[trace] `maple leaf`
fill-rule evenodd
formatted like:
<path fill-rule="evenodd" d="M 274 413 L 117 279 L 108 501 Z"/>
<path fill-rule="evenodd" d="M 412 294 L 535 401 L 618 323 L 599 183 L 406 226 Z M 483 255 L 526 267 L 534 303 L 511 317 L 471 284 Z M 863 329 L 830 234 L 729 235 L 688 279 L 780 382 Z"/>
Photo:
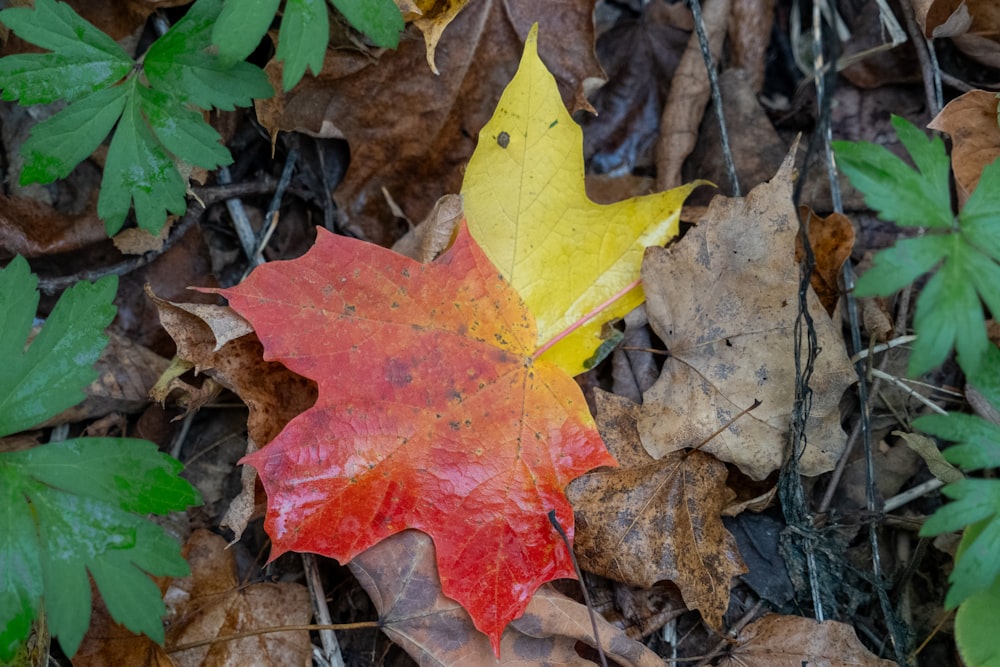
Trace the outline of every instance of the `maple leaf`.
<path fill-rule="evenodd" d="M 584 185 L 583 133 L 563 104 L 555 79 L 538 56 L 536 23 L 527 36 L 519 69 L 502 95 L 492 118 L 481 130 L 477 147 L 469 162 L 461 188 L 471 234 L 536 315 L 542 340 L 549 340 L 622 292 L 626 293 L 544 353 L 544 357 L 576 376 L 597 364 L 618 342 L 602 337 L 602 326 L 636 308 L 644 300 L 642 286 L 628 287 L 639 279 L 644 248 L 659 245 L 677 235 L 681 205 L 693 189 L 706 181 L 697 181 L 671 190 L 602 206 L 588 199 Z"/>
<path fill-rule="evenodd" d="M 504 626 L 523 612 L 535 590 L 547 580 L 574 577 L 570 556 L 547 519 L 551 509 L 572 536 L 573 513 L 563 491 L 570 480 L 595 467 L 616 464 L 603 445 L 578 385 L 555 365 L 533 358 L 538 338 L 534 319 L 519 297 L 473 241 L 463 223 L 453 247 L 432 264 L 422 264 L 380 247 L 319 230 L 316 245 L 300 259 L 261 266 L 237 287 L 218 291 L 229 299 L 231 307 L 250 321 L 264 346 L 265 356 L 318 383 L 317 404 L 292 420 L 269 445 L 242 460 L 257 469 L 269 500 L 265 526 L 274 543 L 272 558 L 290 550 L 313 552 L 346 562 L 384 538 L 412 527 L 432 536 L 444 593 L 464 606 L 497 651 Z"/>

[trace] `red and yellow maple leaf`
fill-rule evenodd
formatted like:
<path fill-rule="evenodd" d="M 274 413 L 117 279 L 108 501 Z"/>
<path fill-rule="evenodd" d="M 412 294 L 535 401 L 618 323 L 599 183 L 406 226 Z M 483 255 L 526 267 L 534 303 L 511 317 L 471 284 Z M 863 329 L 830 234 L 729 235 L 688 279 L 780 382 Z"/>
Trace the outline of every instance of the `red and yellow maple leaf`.
<path fill-rule="evenodd" d="M 315 552 L 345 562 L 388 536 L 413 527 L 432 536 L 444 593 L 463 605 L 497 650 L 504 626 L 522 613 L 536 589 L 548 580 L 574 576 L 570 557 L 546 515 L 551 509 L 572 536 L 573 511 L 563 492 L 569 481 L 595 467 L 616 464 L 600 438 L 579 387 L 563 370 L 534 356 L 539 343 L 533 315 L 468 234 L 464 223 L 452 248 L 431 264 L 422 264 L 380 247 L 319 230 L 316 245 L 300 259 L 263 265 L 238 287 L 220 291 L 254 327 L 265 348 L 265 360 L 276 360 L 319 385 L 317 404 L 291 421 L 268 446 L 242 460 L 257 469 L 269 499 L 265 527 L 274 542 L 273 557 L 287 551 Z"/>

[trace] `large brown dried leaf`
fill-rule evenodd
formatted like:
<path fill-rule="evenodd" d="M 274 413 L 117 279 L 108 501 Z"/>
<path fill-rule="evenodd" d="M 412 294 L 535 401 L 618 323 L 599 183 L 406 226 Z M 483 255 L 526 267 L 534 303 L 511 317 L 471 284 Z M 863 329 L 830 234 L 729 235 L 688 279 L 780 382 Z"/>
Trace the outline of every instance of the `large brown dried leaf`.
<path fill-rule="evenodd" d="M 502 635 L 499 664 L 495 657 L 489 639 L 475 628 L 468 614 L 456 602 L 442 595 L 431 539 L 422 532 L 410 530 L 392 536 L 354 558 L 349 566 L 376 606 L 384 632 L 421 664 L 461 667 L 492 664 L 526 667 L 548 665 L 592 665 L 575 652 L 577 640 L 595 646 L 588 614 L 585 607 L 545 586 L 537 590 L 523 616 L 511 622 Z M 664 663 L 643 645 L 628 638 L 621 630 L 598 618 L 601 644 L 609 657 L 625 667 L 657 667 Z"/>
<path fill-rule="evenodd" d="M 1000 126 L 998 122 L 998 99 L 996 93 L 980 90 L 972 90 L 947 104 L 935 118 L 928 124 L 928 128 L 946 132 L 953 140 L 952 167 L 960 199 L 963 203 L 974 191 L 984 167 L 1000 157 Z"/>
<path fill-rule="evenodd" d="M 818 622 L 808 618 L 770 614 L 748 625 L 738 634 L 737 644 L 728 657 L 718 663 L 719 667 L 801 667 L 806 664 L 812 667 L 890 667 L 897 664 L 889 660 L 879 659 L 863 646 L 851 626 L 835 621 Z"/>
<path fill-rule="evenodd" d="M 307 631 L 264 632 L 270 627 L 307 624 L 312 614 L 308 590 L 301 583 L 258 583 L 242 587 L 236 575 L 234 553 L 226 549 L 226 540 L 200 528 L 192 534 L 183 552 L 192 569 L 192 575 L 172 582 L 163 597 L 168 609 L 166 641 L 168 649 L 181 645 L 259 630 L 260 634 L 170 653 L 171 658 L 178 667 L 211 667 L 227 665 L 246 665 L 288 667 L 311 665 L 311 643 Z"/>
<path fill-rule="evenodd" d="M 728 607 L 731 578 L 747 572 L 734 539 L 722 524 L 721 511 L 734 495 L 726 486 L 727 466 L 702 452 L 673 452 L 656 461 L 642 448 L 637 427 L 640 406 L 616 395 L 600 391 L 596 395 L 598 428 L 609 450 L 619 462 L 620 468 L 601 469 L 574 480 L 566 490 L 577 517 L 575 547 L 582 568 L 622 582 L 647 588 L 663 579 L 675 582 L 689 608 L 698 609 L 707 623 L 721 633 L 723 615 Z"/>
<path fill-rule="evenodd" d="M 715 197 L 705 220 L 671 248 L 649 248 L 641 268 L 650 324 L 670 352 L 657 383 L 646 393 L 638 427 L 645 447 L 655 458 L 693 445 L 722 427 L 726 428 L 702 449 L 734 464 L 753 479 L 762 479 L 781 466 L 789 429 L 795 387 L 794 332 L 798 301 L 799 269 L 794 257 L 798 220 L 792 204 L 792 150 L 773 180 L 755 188 L 746 198 Z M 812 476 L 831 470 L 847 440 L 840 426 L 838 405 L 843 392 L 856 378 L 846 354 L 840 329 L 826 315 L 812 289 L 807 297 L 821 349 L 811 379 L 813 402 L 806 428 L 808 444 L 799 464 L 803 474 Z M 730 423 L 733 418 L 758 399 L 762 406 Z"/>
<path fill-rule="evenodd" d="M 347 138 L 351 149 L 351 165 L 335 196 L 342 217 L 374 242 L 388 246 L 404 231 L 391 226 L 394 218 L 382 193 L 383 187 L 412 220 L 423 219 L 440 196 L 460 190 L 463 170 L 475 146 L 475 139 L 517 67 L 527 32 L 535 21 L 539 22 L 540 55 L 556 78 L 570 109 L 588 108 L 585 90 L 604 78 L 593 51 L 594 40 L 592 14 L 594 0 L 561 0 L 552 3 L 533 0 L 480 0 L 462 9 L 438 43 L 435 56 L 441 75 L 436 77 L 427 67 L 424 44 L 419 39 L 404 39 L 396 51 L 383 54 L 376 62 L 359 53 L 340 50 L 329 51 L 320 76 L 303 80 L 293 91 L 256 104 L 259 116 L 269 131 L 294 130 L 320 136 Z"/>

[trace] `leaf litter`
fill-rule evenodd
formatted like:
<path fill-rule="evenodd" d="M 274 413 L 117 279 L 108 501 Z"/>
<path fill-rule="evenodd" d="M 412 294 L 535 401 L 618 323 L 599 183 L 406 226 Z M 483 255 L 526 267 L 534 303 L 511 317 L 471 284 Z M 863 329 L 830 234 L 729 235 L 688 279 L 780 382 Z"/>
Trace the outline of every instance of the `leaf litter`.
<path fill-rule="evenodd" d="M 226 341 L 226 333 L 219 333 L 218 347 L 223 348 L 216 351 L 217 342 L 211 330 L 205 323 L 226 320 L 231 316 L 218 313 L 201 312 L 196 315 L 189 314 L 163 316 L 166 323 L 176 316 L 179 321 L 172 325 L 182 340 L 189 339 L 183 355 L 197 360 L 199 368 L 222 381 L 244 399 L 251 408 L 250 433 L 250 450 L 255 450 L 254 440 L 258 444 L 265 444 L 295 415 L 305 411 L 315 400 L 315 389 L 309 382 L 282 369 L 280 364 L 262 362 L 260 344 L 252 334 Z M 792 665 L 804 660 L 825 664 L 844 664 L 848 657 L 853 656 L 851 664 L 890 664 L 886 661 L 878 661 L 858 646 L 852 631 L 846 626 L 838 624 L 837 632 L 844 631 L 851 636 L 844 642 L 826 641 L 827 635 L 837 634 L 826 630 L 830 622 L 821 625 L 810 622 L 802 625 L 802 619 L 788 619 L 767 617 L 761 621 L 752 623 L 741 630 L 732 649 L 732 655 L 724 664 L 783 664 L 786 656 Z M 560 659 L 571 663 L 576 660 L 572 646 L 577 638 L 593 645 L 593 638 L 589 636 L 589 622 L 585 616 L 577 616 L 584 608 L 577 606 L 567 617 L 572 619 L 568 626 L 544 631 L 538 649 L 525 649 L 520 653 L 513 647 L 540 636 L 531 611 L 538 600 L 548 600 L 549 589 L 544 585 L 528 607 L 529 615 L 523 617 L 524 623 L 515 620 L 510 626 L 510 632 L 502 637 L 502 655 L 506 654 L 507 646 L 511 646 L 511 655 L 528 664 L 539 664 L 547 660 Z M 407 542 L 401 554 L 391 555 L 379 545 L 360 555 L 353 563 L 359 566 L 367 556 L 373 560 L 368 569 L 372 572 L 389 570 L 389 574 L 367 576 L 382 590 L 389 592 L 400 567 L 419 567 L 428 576 L 435 574 L 433 550 L 428 539 L 419 533 L 405 530 L 385 542 L 387 550 L 395 539 L 416 538 L 424 543 L 419 546 L 414 542 Z M 485 636 L 474 630 L 470 620 L 466 618 L 459 634 L 466 652 L 448 653 L 448 646 L 427 644 L 415 650 L 414 657 L 420 655 L 422 659 L 433 660 L 446 655 L 461 656 L 450 659 L 460 661 L 454 664 L 478 664 L 479 660 L 492 660 L 492 649 L 485 640 Z M 623 664 L 660 664 L 632 646 L 616 653 L 612 645 L 621 639 L 616 631 L 601 625 L 601 637 L 609 656 Z M 254 480 L 252 475 L 243 479 L 245 506 L 240 517 L 231 523 L 239 531 L 246 529 L 256 507 L 259 511 L 264 498 L 259 489 L 254 493 Z M 452 25 L 440 34 L 438 65 L 442 64 L 441 55 L 455 54 L 457 48 L 451 40 L 459 27 L 468 35 L 468 27 L 460 21 L 464 15 L 472 16 L 469 7 L 461 10 Z M 383 234 L 386 240 L 398 236 L 399 228 L 386 223 L 384 216 L 374 216 L 353 229 L 366 229 L 373 238 Z M 347 208 L 361 199 L 379 209 L 381 198 L 364 195 L 345 195 L 348 189 L 337 191 L 337 198 Z M 396 77 L 400 80 L 409 78 L 409 85 L 429 91 L 415 67 L 398 67 Z M 362 146 L 378 150 L 379 142 L 378 137 L 358 134 L 349 137 L 354 152 Z M 337 131 L 338 123 L 351 118 L 351 110 L 340 109 L 336 115 L 337 120 L 326 119 L 318 126 L 321 131 Z M 748 481 L 732 466 L 728 466 L 729 480 L 724 488 L 740 489 L 741 497 L 746 495 L 740 487 Z M 493 106 L 466 96 L 463 103 L 470 108 L 476 108 L 484 120 Z M 395 183 L 401 183 L 404 190 L 429 179 L 411 174 L 411 183 L 406 183 L 405 168 L 397 172 Z M 436 198 L 436 194 L 429 193 L 412 209 L 414 218 L 420 217 L 420 212 L 428 209 Z M 457 628 L 456 621 L 449 620 L 441 627 L 429 622 L 422 630 L 440 635 L 442 627 Z M 397 619 L 389 612 L 383 611 L 388 607 L 380 607 L 380 613 L 388 631 L 397 624 Z M 679 446 L 676 454 L 669 454 L 659 460 L 670 462 L 670 457 L 682 454 L 684 449 L 698 443 L 677 438 L 689 444 Z M 428 53 L 418 39 L 416 44 L 422 47 L 414 52 L 412 61 L 427 57 Z M 569 80 L 564 76 L 558 76 L 564 97 L 568 100 L 567 92 L 573 88 L 565 84 Z M 404 208 L 409 208 L 417 198 L 397 195 Z M 440 191 L 457 191 L 455 172 L 446 170 L 453 185 Z M 487 16 L 482 25 L 498 23 L 498 18 L 494 12 L 478 16 Z M 430 160 L 449 163 L 444 151 L 432 151 L 436 153 Z M 466 156 L 471 152 L 471 145 L 464 139 L 451 142 L 462 146 Z M 513 34 L 497 36 L 497 41 L 512 40 L 520 48 L 520 41 Z M 582 548 L 584 531 L 581 523 L 577 528 L 577 547 Z M 479 121 L 458 123 L 464 128 L 477 128 L 483 124 Z M 286 384 L 272 383 L 271 379 L 287 372 Z M 439 594 L 439 585 L 434 599 L 442 600 L 453 610 L 458 608 Z M 735 617 L 728 615 L 723 618 L 724 627 L 731 627 Z M 370 162 L 388 164 L 393 161 L 378 157 L 371 157 Z M 619 470 L 603 470 L 593 473 L 599 476 L 614 474 Z M 738 588 L 734 593 L 734 604 L 741 604 Z M 787 651 L 790 641 L 799 645 L 796 651 Z M 393 592 L 383 594 L 383 600 L 395 599 Z M 203 279 L 188 280 L 188 284 L 205 284 Z M 641 552 L 623 554 L 631 558 L 645 555 Z M 159 305 L 164 312 L 173 310 L 164 302 Z M 421 130 L 411 128 L 408 132 L 414 136 L 421 134 Z M 489 60 L 478 56 L 470 56 L 469 61 Z M 756 418 L 756 411 L 740 419 Z M 563 42 L 567 44 L 578 40 L 566 37 Z M 588 513 L 578 511 L 578 521 Z M 396 105 L 382 105 L 383 109 L 396 108 Z M 451 161 L 452 165 L 463 162 L 463 158 Z M 455 123 L 451 117 L 442 126 Z M 687 287 L 686 291 L 697 292 L 698 288 Z M 448 69 L 440 68 L 444 76 L 448 76 Z M 364 108 L 364 104 L 353 102 L 357 108 Z M 956 176 L 962 165 L 960 161 L 956 166 Z M 631 471 L 627 463 L 621 471 Z M 490 11 L 496 12 L 496 6 L 491 4 Z M 646 528 L 648 537 L 652 538 L 651 530 Z M 978 148 L 973 137 L 972 149 Z M 489 78 L 484 75 L 479 78 L 484 82 Z M 976 169 L 970 168 L 969 173 L 978 173 Z M 388 189 L 396 194 L 395 185 Z M 577 84 L 587 78 L 576 78 Z M 644 454 L 638 449 L 634 449 L 637 455 Z M 692 130 L 693 135 L 704 130 Z M 648 344 L 656 346 L 657 342 L 653 340 Z M 400 628 L 406 623 L 398 620 Z M 575 486 L 588 479 L 584 477 Z M 292 398 L 291 406 L 285 401 Z M 789 248 L 783 241 L 779 245 Z M 701 458 L 690 454 L 688 458 Z M 829 307 L 829 302 L 824 301 L 824 306 Z M 425 594 L 421 594 L 422 599 L 428 599 Z M 578 93 L 576 100 L 583 99 Z M 500 144 L 495 141 L 494 145 L 499 148 Z M 159 659 L 170 660 L 161 655 Z M 821 638 L 826 643 L 817 643 Z M 762 465 L 761 472 L 768 467 Z M 570 487 L 571 498 L 574 487 Z M 248 466 L 245 471 L 253 472 Z M 678 86 L 678 93 L 684 92 Z M 400 70 L 407 74 L 397 74 Z M 397 105 L 401 109 L 407 105 Z M 838 260 L 832 259 L 834 266 Z M 687 241 L 686 236 L 680 243 Z M 548 648 L 542 649 L 542 643 Z M 857 649 L 860 653 L 851 653 Z M 650 548 L 659 546 L 654 544 Z"/>

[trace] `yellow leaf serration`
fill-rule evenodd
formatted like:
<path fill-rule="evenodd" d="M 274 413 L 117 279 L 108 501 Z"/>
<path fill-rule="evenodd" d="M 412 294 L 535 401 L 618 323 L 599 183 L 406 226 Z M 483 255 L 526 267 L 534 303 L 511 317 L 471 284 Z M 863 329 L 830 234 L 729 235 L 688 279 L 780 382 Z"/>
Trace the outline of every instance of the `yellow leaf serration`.
<path fill-rule="evenodd" d="M 468 165 L 461 191 L 470 232 L 492 261 L 517 290 L 537 319 L 540 347 L 639 278 L 644 248 L 662 244 L 677 234 L 681 205 L 699 181 L 667 191 L 603 206 L 591 201 L 585 193 L 582 131 L 566 110 L 553 77 L 537 55 L 537 23 L 528 34 L 519 69 L 502 95 L 493 116 L 480 132 L 478 145 Z M 541 355 L 574 376 L 588 369 L 602 343 L 602 325 L 623 316 L 645 300 L 640 285 Z"/>

